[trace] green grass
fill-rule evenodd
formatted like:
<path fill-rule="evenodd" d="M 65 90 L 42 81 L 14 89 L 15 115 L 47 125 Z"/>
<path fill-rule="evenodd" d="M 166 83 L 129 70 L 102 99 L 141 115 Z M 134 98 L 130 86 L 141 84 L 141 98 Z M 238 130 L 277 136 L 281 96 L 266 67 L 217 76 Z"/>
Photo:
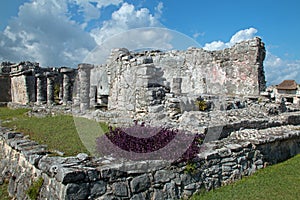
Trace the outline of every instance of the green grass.
<path fill-rule="evenodd" d="M 26 116 L 25 114 L 30 110 L 26 109 L 10 109 L 6 107 L 0 107 L 0 119 L 4 121 L 9 120 L 13 120 L 17 119 L 22 118 L 25 116 Z"/>
<path fill-rule="evenodd" d="M 26 193 L 31 200 L 37 200 L 40 192 L 40 190 L 42 186 L 44 181 L 42 177 L 38 178 L 36 181 L 35 180 L 32 184 L 28 189 L 26 192 Z"/>
<path fill-rule="evenodd" d="M 8 183 L 3 183 L 5 184 L 0 185 L 0 199 L 3 200 L 10 200 L 13 198 L 9 197 L 8 190 Z"/>
<path fill-rule="evenodd" d="M 241 180 L 234 183 L 209 192 L 204 192 L 200 194 L 194 196 L 190 199 L 195 200 L 241 200 L 245 199 L 258 200 L 264 199 L 265 200 L 292 200 L 299 199 L 300 195 L 300 154 L 292 158 L 279 164 L 267 167 L 267 168 L 260 170 L 252 176 L 244 178 Z"/>
<path fill-rule="evenodd" d="M 95 138 L 99 136 L 102 133 L 101 130 L 107 130 L 107 125 L 102 123 L 102 124 L 86 119 L 82 118 L 73 118 L 73 116 L 65 115 L 52 116 L 40 117 L 29 117 L 25 114 L 27 110 L 22 109 L 12 110 L 5 108 L 0 108 L 0 119 L 9 121 L 3 122 L 3 126 L 14 128 L 18 131 L 30 136 L 30 139 L 35 141 L 41 144 L 46 144 L 51 151 L 57 150 L 65 153 L 65 156 L 77 155 L 79 153 L 94 153 L 93 151 L 95 148 Z M 76 127 L 74 122 L 74 121 L 76 122 Z M 99 132 L 100 127 L 102 128 Z"/>

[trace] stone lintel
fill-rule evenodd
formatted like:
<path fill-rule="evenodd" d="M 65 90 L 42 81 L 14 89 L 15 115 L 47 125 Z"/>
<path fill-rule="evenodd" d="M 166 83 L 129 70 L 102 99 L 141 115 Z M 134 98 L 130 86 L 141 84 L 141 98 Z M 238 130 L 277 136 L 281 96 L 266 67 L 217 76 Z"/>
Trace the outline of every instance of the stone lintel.
<path fill-rule="evenodd" d="M 39 73 L 35 74 L 35 77 L 38 78 L 44 78 L 45 76 L 45 74 L 43 73 Z"/>
<path fill-rule="evenodd" d="M 74 69 L 70 68 L 62 67 L 61 69 L 60 67 L 60 72 L 63 73 L 70 73 L 74 72 Z"/>
<path fill-rule="evenodd" d="M 86 63 L 82 63 L 78 64 L 78 69 L 81 70 L 86 70 L 94 68 L 94 65 Z"/>
<path fill-rule="evenodd" d="M 45 75 L 48 79 L 49 78 L 57 76 L 57 73 L 51 72 L 46 72 Z"/>

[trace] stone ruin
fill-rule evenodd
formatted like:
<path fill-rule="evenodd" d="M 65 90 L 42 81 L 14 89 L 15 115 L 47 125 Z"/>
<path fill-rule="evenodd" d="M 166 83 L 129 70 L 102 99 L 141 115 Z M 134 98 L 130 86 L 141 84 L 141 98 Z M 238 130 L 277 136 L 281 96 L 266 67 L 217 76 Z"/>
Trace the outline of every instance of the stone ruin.
<path fill-rule="evenodd" d="M 197 191 L 214 189 L 251 174 L 268 165 L 280 162 L 300 153 L 300 119 L 299 108 L 286 107 L 284 102 L 278 105 L 271 102 L 270 98 L 259 95 L 266 87 L 263 65 L 265 54 L 264 45 L 258 37 L 238 44 L 230 48 L 219 51 L 208 51 L 191 47 L 185 51 L 173 51 L 165 52 L 157 51 L 131 52 L 126 49 L 113 49 L 106 63 L 95 65 L 83 63 L 78 65 L 78 69 L 64 68 L 41 68 L 35 63 L 23 62 L 18 64 L 2 63 L 0 73 L 0 85 L 2 102 L 10 101 L 14 104 L 29 104 L 40 107 L 58 109 L 56 104 L 61 104 L 65 113 L 71 110 L 73 114 L 120 126 L 131 125 L 134 120 L 140 120 L 156 126 L 166 126 L 184 130 L 189 133 L 201 133 L 206 135 L 200 151 L 193 160 L 194 166 L 193 172 L 187 171 L 187 162 L 172 164 L 163 160 L 124 161 L 108 157 L 90 157 L 85 154 L 65 158 L 48 156 L 48 151 L 46 147 L 30 140 L 22 134 L 0 127 L 0 141 L 2 161 L 0 167 L 3 176 L 9 179 L 9 194 L 17 196 L 21 199 L 26 198 L 25 191 L 37 177 L 42 177 L 44 181 L 39 194 L 39 199 L 118 199 L 123 200 L 156 199 L 154 200 L 188 198 Z M 202 113 L 196 105 L 197 101 L 204 101 L 208 109 Z"/>
<path fill-rule="evenodd" d="M 91 67 L 90 72 L 90 94 L 92 106 L 96 103 L 107 104 L 108 110 L 116 110 L 134 112 L 151 112 L 153 106 L 161 105 L 163 99 L 171 94 L 181 98 L 185 97 L 189 98 L 193 98 L 197 96 L 209 94 L 216 95 L 259 95 L 261 91 L 265 91 L 266 85 L 263 64 L 265 56 L 265 50 L 264 45 L 258 37 L 251 40 L 242 42 L 230 48 L 219 51 L 208 51 L 196 48 L 190 48 L 186 51 L 178 51 L 162 52 L 158 51 L 130 52 L 126 49 L 114 49 L 106 64 Z M 81 70 L 78 71 L 80 76 Z"/>
<path fill-rule="evenodd" d="M 61 104 L 61 103 L 66 104 L 72 102 L 73 90 L 76 74 L 76 70 L 71 68 L 64 67 L 58 68 L 43 68 L 39 66 L 39 63 L 34 63 L 27 61 L 18 63 L 2 62 L 0 66 L 0 78 L 1 84 L 0 91 L 1 93 L 0 102 L 10 102 L 23 105 L 35 103 L 38 104 L 43 104 L 48 103 L 50 106 L 56 103 Z M 55 97 L 55 89 L 57 93 Z"/>
<path fill-rule="evenodd" d="M 246 96 L 255 97 L 259 96 L 260 92 L 265 90 L 266 84 L 263 66 L 265 55 L 265 46 L 259 37 L 236 44 L 231 48 L 218 51 L 207 51 L 200 48 L 190 48 L 185 51 L 170 51 L 164 52 L 157 50 L 137 52 L 131 52 L 125 48 L 113 49 L 106 63 L 97 65 L 82 63 L 75 69 L 65 67 L 57 68 L 41 68 L 38 63 L 22 62 L 17 64 L 2 62 L 0 69 L 1 93 L 0 102 L 10 102 L 20 104 L 44 104 L 53 105 L 57 104 L 72 105 L 73 110 L 79 109 L 79 115 L 83 115 L 91 110 L 100 109 L 97 116 L 105 121 L 107 117 L 112 115 L 115 121 L 113 124 L 128 125 L 134 120 L 170 123 L 177 119 L 186 111 L 194 111 L 199 110 L 196 105 L 197 99 L 202 98 L 211 104 L 214 110 L 223 110 L 227 108 L 226 104 L 234 102 L 240 104 L 234 107 L 239 107 Z"/>

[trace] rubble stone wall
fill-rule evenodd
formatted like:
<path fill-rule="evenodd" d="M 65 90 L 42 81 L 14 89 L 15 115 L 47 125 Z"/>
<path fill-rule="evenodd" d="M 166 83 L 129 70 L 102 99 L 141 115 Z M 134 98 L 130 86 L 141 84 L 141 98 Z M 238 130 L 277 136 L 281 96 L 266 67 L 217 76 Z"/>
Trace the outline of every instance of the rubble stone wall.
<path fill-rule="evenodd" d="M 0 164 L 1 178 L 9 178 L 9 193 L 20 199 L 26 199 L 25 192 L 38 177 L 42 177 L 44 181 L 39 194 L 39 199 L 132 199 L 178 199 L 188 197 L 201 189 L 209 190 L 224 185 L 251 174 L 269 164 L 274 164 L 300 153 L 300 126 L 288 125 L 286 126 L 269 128 L 260 130 L 246 129 L 234 132 L 226 139 L 203 144 L 197 157 L 193 160 L 192 165 L 187 163 L 171 164 L 165 161 L 148 161 L 122 162 L 108 158 L 91 158 L 84 154 L 79 154 L 74 157 L 52 157 L 46 155 L 45 146 L 39 145 L 20 134 L 1 128 L 0 132 L 1 166 Z"/>
<path fill-rule="evenodd" d="M 91 75 L 91 86 L 96 86 L 99 95 L 109 95 L 109 99 L 108 106 L 109 110 L 121 110 L 134 111 L 147 110 L 147 104 L 144 109 L 140 104 L 149 103 L 152 99 L 151 95 L 158 90 L 165 89 L 177 95 L 175 96 L 186 95 L 184 96 L 208 94 L 218 95 L 222 94 L 227 95 L 258 95 L 265 89 L 266 85 L 263 64 L 265 56 L 265 49 L 264 45 L 258 37 L 253 39 L 239 43 L 230 48 L 217 51 L 209 51 L 199 48 L 190 48 L 185 51 L 166 51 L 168 52 L 155 51 L 137 52 L 139 53 L 130 52 L 126 49 L 114 49 L 106 65 L 94 66 Z M 151 104 L 156 104 L 159 102 L 155 102 Z M 134 100 L 139 98 L 141 100 Z"/>

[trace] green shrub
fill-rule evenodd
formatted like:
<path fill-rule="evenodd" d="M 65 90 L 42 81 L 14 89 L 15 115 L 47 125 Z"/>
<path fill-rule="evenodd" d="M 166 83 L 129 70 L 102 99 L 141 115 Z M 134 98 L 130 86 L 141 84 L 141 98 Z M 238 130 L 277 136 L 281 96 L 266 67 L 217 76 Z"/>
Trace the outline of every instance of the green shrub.
<path fill-rule="evenodd" d="M 191 174 L 195 173 L 196 169 L 196 163 L 192 162 L 188 161 L 190 162 L 187 162 L 187 163 L 184 170 L 185 173 L 190 173 Z"/>
<path fill-rule="evenodd" d="M 197 107 L 198 107 L 200 111 L 204 111 L 207 110 L 207 106 L 208 108 L 207 103 L 205 100 L 197 100 L 195 103 Z"/>

